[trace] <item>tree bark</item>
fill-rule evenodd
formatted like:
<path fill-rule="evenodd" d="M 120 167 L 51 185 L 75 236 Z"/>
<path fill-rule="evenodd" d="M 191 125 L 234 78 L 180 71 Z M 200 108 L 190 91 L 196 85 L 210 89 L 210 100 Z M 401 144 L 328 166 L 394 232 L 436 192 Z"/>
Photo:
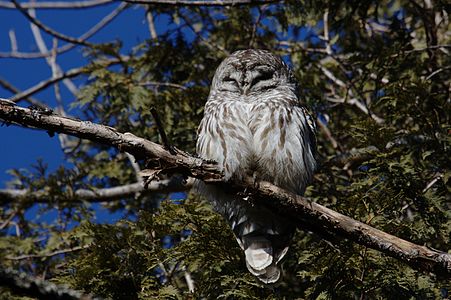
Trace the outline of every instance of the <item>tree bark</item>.
<path fill-rule="evenodd" d="M 0 100 L 0 118 L 5 122 L 45 130 L 52 132 L 68 134 L 112 146 L 132 154 L 136 157 L 141 157 L 157 162 L 158 168 L 154 173 L 178 173 L 199 179 L 211 184 L 227 184 L 228 186 L 241 189 L 246 188 L 257 205 L 263 205 L 283 215 L 289 217 L 299 224 L 308 224 L 309 229 L 319 234 L 331 234 L 341 236 L 360 244 L 384 253 L 406 263 L 415 269 L 434 273 L 444 277 L 451 277 L 451 254 L 415 244 L 384 232 L 313 202 L 305 198 L 286 191 L 268 182 L 260 182 L 256 188 L 252 178 L 245 178 L 243 182 L 226 183 L 222 181 L 222 175 L 214 162 L 202 160 L 178 149 L 174 148 L 175 154 L 172 154 L 162 146 L 129 133 L 120 133 L 115 129 L 107 126 L 60 116 L 48 111 L 26 109 L 20 107 L 9 101 Z"/>

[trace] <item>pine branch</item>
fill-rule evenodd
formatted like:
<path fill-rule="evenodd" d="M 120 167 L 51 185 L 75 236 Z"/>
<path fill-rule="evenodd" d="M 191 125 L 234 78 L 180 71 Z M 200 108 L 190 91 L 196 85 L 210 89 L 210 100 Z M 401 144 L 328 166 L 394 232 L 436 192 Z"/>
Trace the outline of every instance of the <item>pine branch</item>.
<path fill-rule="evenodd" d="M 406 263 L 415 269 L 430 272 L 446 277 L 451 277 L 451 254 L 432 249 L 426 246 L 420 246 L 384 232 L 313 202 L 303 197 L 288 192 L 268 182 L 261 182 L 256 189 L 253 178 L 245 178 L 243 182 L 229 183 L 222 182 L 222 175 L 213 162 L 203 160 L 192 156 L 178 149 L 174 148 L 176 155 L 172 154 L 162 146 L 129 133 L 121 133 L 110 127 L 60 116 L 46 112 L 18 107 L 13 102 L 0 100 L 0 118 L 6 122 L 28 127 L 72 135 L 116 147 L 120 150 L 129 152 L 136 157 L 142 157 L 159 161 L 160 172 L 173 172 L 197 178 L 213 184 L 224 184 L 237 190 L 245 188 L 258 196 L 255 201 L 255 205 L 263 205 L 280 214 L 289 217 L 301 225 L 308 224 L 310 230 L 320 234 L 324 233 L 338 235 L 370 248 L 375 249 Z"/>

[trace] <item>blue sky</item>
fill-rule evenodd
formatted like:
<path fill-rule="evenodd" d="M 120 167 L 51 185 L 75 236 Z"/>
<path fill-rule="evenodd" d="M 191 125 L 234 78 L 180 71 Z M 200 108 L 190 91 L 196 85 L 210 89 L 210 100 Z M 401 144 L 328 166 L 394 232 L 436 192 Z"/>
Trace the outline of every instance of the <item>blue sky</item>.
<path fill-rule="evenodd" d="M 3 142 L 0 145 L 0 188 L 4 188 L 11 179 L 8 170 L 13 169 L 28 168 L 40 158 L 49 166 L 49 171 L 53 171 L 59 166 L 66 163 L 57 137 L 50 138 L 46 132 L 22 128 L 15 126 L 1 126 L 0 131 L 0 137 Z M 36 10 L 37 16 L 44 24 L 67 35 L 78 37 L 117 7 L 119 3 L 82 10 Z M 144 10 L 131 8 L 124 11 L 106 27 L 88 40 L 92 42 L 106 42 L 120 39 L 123 43 L 124 52 L 128 52 L 133 46 L 149 37 L 148 27 L 145 21 Z M 44 59 L 20 59 L 0 58 L 0 77 L 22 90 L 26 89 L 52 76 L 51 70 Z M 18 52 L 38 52 L 27 18 L 17 11 L 13 10 L 0 9 L 0 52 L 11 52 L 11 45 L 8 32 L 13 29 L 17 38 Z M 57 62 L 64 71 L 85 65 L 86 61 L 79 48 L 75 48 L 59 56 Z M 120 212 L 112 214 L 96 202 L 91 208 L 95 211 L 95 219 L 99 222 L 115 222 L 123 216 Z M 38 213 L 40 205 L 36 205 L 27 212 L 26 217 L 35 221 L 49 223 L 57 217 L 57 210 L 51 210 L 44 214 Z M 53 88 L 48 88 L 33 96 L 51 107 L 55 107 L 56 102 Z M 74 96 L 61 84 L 61 92 L 66 111 L 68 111 L 68 104 L 74 100 Z M 167 18 L 162 17 L 156 19 L 157 32 L 164 30 L 168 22 Z M 48 49 L 52 48 L 53 38 L 41 31 Z M 13 95 L 0 87 L 0 98 L 8 98 Z M 75 84 L 82 84 L 84 79 L 74 79 Z M 70 115 L 77 115 L 77 111 L 71 110 Z M 64 42 L 59 41 L 57 46 L 63 46 Z M 19 105 L 28 106 L 25 101 Z"/>
<path fill-rule="evenodd" d="M 0 188 L 5 187 L 6 182 L 12 177 L 6 172 L 13 168 L 28 168 L 40 158 L 49 164 L 50 170 L 56 169 L 59 165 L 64 164 L 64 156 L 57 137 L 50 138 L 46 132 L 21 128 L 14 126 L 1 126 L 0 131 L 0 138 L 4 142 L 0 144 Z M 81 35 L 106 15 L 116 8 L 121 3 L 114 3 L 109 5 L 81 10 L 36 10 L 37 17 L 45 24 L 64 34 L 76 37 Z M 88 41 L 95 42 L 106 42 L 120 39 L 123 43 L 123 49 L 125 53 L 139 42 L 149 38 L 149 33 L 143 8 L 131 8 L 124 11 L 112 22 Z M 51 70 L 44 59 L 20 59 L 0 58 L 0 77 L 22 90 L 26 89 L 51 76 Z M 28 20 L 18 11 L 7 9 L 0 9 L 0 52 L 10 52 L 11 48 L 8 32 L 13 29 L 17 37 L 18 51 L 23 52 L 34 52 L 38 50 L 32 34 Z M 57 62 L 63 70 L 67 70 L 84 65 L 86 61 L 78 47 L 59 56 Z M 33 96 L 42 102 L 52 107 L 56 106 L 53 88 L 49 88 Z M 61 84 L 62 97 L 66 107 L 75 97 Z M 163 31 L 169 22 L 167 18 L 161 17 L 156 19 L 157 32 Z M 43 36 L 48 48 L 52 48 L 52 38 L 43 32 Z M 0 98 L 9 98 L 12 94 L 0 87 Z M 61 46 L 66 43 L 60 40 L 57 45 Z M 68 111 L 73 115 L 77 115 L 77 111 Z M 75 80 L 76 84 L 84 82 L 81 80 Z M 24 101 L 19 105 L 28 106 Z"/>

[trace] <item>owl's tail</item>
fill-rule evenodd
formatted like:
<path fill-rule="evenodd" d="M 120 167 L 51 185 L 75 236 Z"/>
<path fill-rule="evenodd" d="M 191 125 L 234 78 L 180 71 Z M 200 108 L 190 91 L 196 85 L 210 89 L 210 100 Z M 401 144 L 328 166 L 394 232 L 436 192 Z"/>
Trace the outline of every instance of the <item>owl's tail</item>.
<path fill-rule="evenodd" d="M 241 208 L 237 215 L 231 213 L 228 218 L 240 247 L 244 250 L 247 268 L 252 274 L 256 276 L 265 283 L 273 283 L 279 280 L 281 273 L 280 264 L 287 251 L 296 227 L 265 209 L 247 206 Z"/>
<path fill-rule="evenodd" d="M 213 205 L 216 211 L 223 215 L 230 225 L 241 248 L 244 250 L 247 268 L 254 275 L 260 279 L 263 283 L 274 283 L 279 280 L 281 273 L 280 262 L 287 252 L 295 230 L 295 226 L 289 222 L 276 215 L 267 209 L 253 206 L 234 195 L 230 195 L 220 188 L 199 183 L 198 186 L 198 191 L 208 199 Z"/>

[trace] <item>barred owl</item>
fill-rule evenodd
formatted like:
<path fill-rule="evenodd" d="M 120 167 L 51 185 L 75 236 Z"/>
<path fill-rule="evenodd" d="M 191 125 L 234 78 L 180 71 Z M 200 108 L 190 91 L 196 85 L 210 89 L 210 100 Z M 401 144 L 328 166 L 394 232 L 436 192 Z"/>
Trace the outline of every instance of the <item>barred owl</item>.
<path fill-rule="evenodd" d="M 249 49 L 235 52 L 221 63 L 214 76 L 203 118 L 198 129 L 197 151 L 201 158 L 215 160 L 224 173 L 226 180 L 243 178 L 243 176 L 251 176 L 257 181 L 267 181 L 294 193 L 303 194 L 308 183 L 311 179 L 315 168 L 315 148 L 314 123 L 305 108 L 301 105 L 297 92 L 297 83 L 291 71 L 281 58 L 263 50 Z M 235 194 L 230 193 L 223 188 L 198 182 L 198 191 L 205 196 L 229 223 L 240 246 L 244 251 L 247 269 L 265 283 L 275 283 L 280 277 L 280 262 L 285 255 L 295 230 L 295 226 L 285 219 L 264 208 L 251 205 Z"/>

